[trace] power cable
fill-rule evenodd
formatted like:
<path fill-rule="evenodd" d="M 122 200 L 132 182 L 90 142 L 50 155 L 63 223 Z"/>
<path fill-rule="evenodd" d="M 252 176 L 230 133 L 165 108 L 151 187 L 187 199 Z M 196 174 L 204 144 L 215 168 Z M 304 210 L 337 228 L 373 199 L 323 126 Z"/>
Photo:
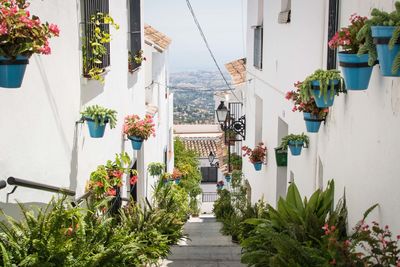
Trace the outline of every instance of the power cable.
<path fill-rule="evenodd" d="M 205 35 L 199 22 L 197 18 L 190 2 L 190 0 L 186 0 L 187 5 L 191 13 L 195 23 L 206 46 L 216 66 L 222 77 L 228 88 L 234 96 L 239 102 L 241 102 L 234 92 L 234 89 L 231 88 L 220 67 L 212 51 Z"/>

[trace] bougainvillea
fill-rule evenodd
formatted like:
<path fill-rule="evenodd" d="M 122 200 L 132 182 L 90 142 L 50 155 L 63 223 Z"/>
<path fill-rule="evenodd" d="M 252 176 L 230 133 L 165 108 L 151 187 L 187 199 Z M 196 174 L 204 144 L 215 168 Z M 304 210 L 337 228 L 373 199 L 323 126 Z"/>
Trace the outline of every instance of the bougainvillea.
<path fill-rule="evenodd" d="M 49 45 L 49 39 L 55 36 L 59 36 L 60 30 L 56 24 L 42 23 L 39 17 L 30 14 L 30 12 L 26 9 L 29 7 L 29 3 L 22 0 L 0 0 L 0 56 L 4 56 L 10 58 L 15 58 L 19 55 L 28 56 L 28 57 L 35 53 L 43 54 L 47 55 L 51 53 L 51 49 Z"/>

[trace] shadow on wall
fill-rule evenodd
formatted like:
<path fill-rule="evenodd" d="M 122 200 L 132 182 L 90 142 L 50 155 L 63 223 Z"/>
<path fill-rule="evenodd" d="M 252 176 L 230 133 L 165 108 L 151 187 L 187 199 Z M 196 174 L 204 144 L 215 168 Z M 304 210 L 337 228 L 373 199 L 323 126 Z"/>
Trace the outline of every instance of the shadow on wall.
<path fill-rule="evenodd" d="M 81 105 L 83 106 L 87 104 L 90 101 L 99 95 L 104 92 L 104 84 L 98 81 L 94 80 L 92 80 L 82 77 L 81 80 Z"/>
<path fill-rule="evenodd" d="M 23 213 L 22 215 L 21 209 L 18 203 L 8 203 L 0 202 L 0 208 L 4 214 L 11 217 L 16 220 L 21 220 L 23 217 Z M 47 206 L 47 203 L 33 202 L 27 202 L 22 204 L 25 208 L 29 210 L 33 210 L 36 214 L 37 209 L 44 208 Z M 0 221 L 4 221 L 5 217 L 2 213 L 0 216 Z"/>
<path fill-rule="evenodd" d="M 76 191 L 77 187 L 78 164 L 78 131 L 82 131 L 82 124 L 76 124 L 75 127 L 74 131 L 73 146 L 71 153 L 70 167 L 70 171 L 69 180 L 70 181 L 69 188 L 71 190 Z"/>
<path fill-rule="evenodd" d="M 43 63 L 40 57 L 39 56 L 35 56 L 35 61 L 37 65 L 43 84 L 49 104 L 53 114 L 55 123 L 62 139 L 62 141 L 66 154 L 70 154 L 70 148 L 69 146 L 67 137 L 63 128 L 61 119 L 60 117 L 58 108 L 52 91 L 50 85 Z"/>
<path fill-rule="evenodd" d="M 128 89 L 129 89 L 133 88 L 136 83 L 137 83 L 138 79 L 138 74 L 140 70 L 141 67 L 139 67 L 139 68 L 135 70 L 132 74 L 128 74 Z"/>

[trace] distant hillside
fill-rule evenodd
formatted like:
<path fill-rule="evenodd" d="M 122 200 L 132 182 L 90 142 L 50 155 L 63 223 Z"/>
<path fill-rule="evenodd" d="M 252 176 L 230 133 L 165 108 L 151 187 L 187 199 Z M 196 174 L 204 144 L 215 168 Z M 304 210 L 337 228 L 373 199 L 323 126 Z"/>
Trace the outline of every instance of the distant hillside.
<path fill-rule="evenodd" d="M 182 72 L 172 73 L 170 76 L 170 86 L 175 88 L 171 89 L 174 94 L 174 124 L 208 124 L 214 122 L 214 114 L 215 110 L 214 101 L 214 92 L 220 90 L 225 90 L 226 86 L 218 71 L 192 71 L 190 72 Z M 230 78 L 229 74 L 225 74 L 226 79 Z"/>

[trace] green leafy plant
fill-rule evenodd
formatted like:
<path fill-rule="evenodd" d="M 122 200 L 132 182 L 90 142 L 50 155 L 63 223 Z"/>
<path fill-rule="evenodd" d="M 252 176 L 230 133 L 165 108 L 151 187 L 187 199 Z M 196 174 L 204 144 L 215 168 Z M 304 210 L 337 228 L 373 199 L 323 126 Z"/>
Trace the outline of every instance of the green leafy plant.
<path fill-rule="evenodd" d="M 299 89 L 300 97 L 303 102 L 307 102 L 311 99 L 312 95 L 312 88 L 313 90 L 312 81 L 319 81 L 319 96 L 324 96 L 324 100 L 326 101 L 328 97 L 328 92 L 330 89 L 330 97 L 332 97 L 340 92 L 345 92 L 344 85 L 344 81 L 340 74 L 340 71 L 336 70 L 327 70 L 318 69 L 314 73 L 307 77 L 304 81 L 299 84 Z M 335 89 L 335 79 L 338 83 L 338 90 Z"/>
<path fill-rule="evenodd" d="M 100 125 L 102 126 L 109 122 L 110 124 L 110 129 L 115 128 L 117 121 L 117 112 L 114 110 L 105 108 L 98 105 L 92 105 L 94 106 L 89 106 L 85 108 L 85 110 L 81 112 L 83 119 L 90 119 L 95 121 L 96 125 Z"/>
<path fill-rule="evenodd" d="M 153 176 L 158 176 L 162 174 L 165 168 L 165 164 L 156 162 L 153 162 L 149 164 L 147 170 L 148 170 L 150 175 Z"/>
<path fill-rule="evenodd" d="M 371 11 L 371 18 L 366 21 L 364 26 L 360 30 L 357 35 L 357 41 L 365 40 L 364 44 L 360 46 L 358 54 L 369 54 L 369 65 L 372 66 L 374 65 L 378 57 L 377 53 L 376 46 L 373 41 L 371 29 L 372 26 L 394 26 L 395 29 L 391 38 L 389 42 L 389 48 L 392 50 L 400 35 L 400 2 L 396 0 L 395 4 L 395 10 L 389 13 L 375 8 Z M 392 68 L 392 73 L 396 73 L 400 67 L 400 51 L 396 56 Z"/>
<path fill-rule="evenodd" d="M 198 169 L 199 163 L 198 156 L 196 152 L 185 147 L 185 144 L 177 137 L 174 142 L 174 158 L 175 166 L 182 173 L 182 177 L 179 186 L 185 190 L 189 196 L 189 201 L 190 213 L 194 214 L 198 214 L 199 208 L 199 203 L 197 198 L 202 192 L 200 185 L 202 177 L 199 168 Z"/>
<path fill-rule="evenodd" d="M 102 63 L 103 58 L 107 53 L 107 49 L 105 45 L 111 42 L 111 34 L 106 31 L 104 26 L 109 25 L 113 27 L 117 30 L 119 29 L 119 25 L 115 23 L 113 18 L 110 15 L 99 12 L 95 14 L 91 15 L 89 23 L 87 27 L 93 27 L 93 31 L 91 31 L 89 35 L 84 38 L 88 40 L 89 48 L 84 45 L 82 51 L 83 51 L 83 72 L 85 76 L 91 79 L 97 80 L 104 83 L 104 78 L 101 74 L 104 72 L 104 68 L 100 67 Z M 87 49 L 89 49 L 90 53 L 87 53 Z M 87 42 L 84 40 L 84 44 Z"/>
<path fill-rule="evenodd" d="M 292 134 L 286 136 L 281 139 L 281 143 L 279 147 L 280 149 L 287 150 L 287 148 L 290 142 L 303 142 L 306 146 L 306 148 L 309 144 L 309 137 L 303 133 L 298 135 Z"/>
<path fill-rule="evenodd" d="M 0 56 L 3 56 L 7 58 L 14 59 L 19 55 L 30 57 L 34 53 L 44 54 L 46 55 L 51 53 L 51 49 L 49 45 L 49 39 L 55 36 L 59 36 L 60 31 L 57 25 L 47 23 L 41 23 L 40 18 L 34 15 L 32 17 L 27 9 L 30 3 L 23 0 L 15 1 L 9 1 L 2 0 L 0 3 Z"/>

